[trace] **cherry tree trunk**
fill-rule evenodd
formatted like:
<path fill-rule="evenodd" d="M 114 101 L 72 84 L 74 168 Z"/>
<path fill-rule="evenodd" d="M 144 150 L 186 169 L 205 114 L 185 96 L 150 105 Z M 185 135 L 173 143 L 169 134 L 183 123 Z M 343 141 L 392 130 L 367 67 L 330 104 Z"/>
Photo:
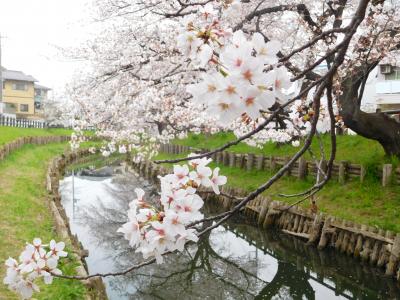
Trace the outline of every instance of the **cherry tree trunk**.
<path fill-rule="evenodd" d="M 400 123 L 386 114 L 378 112 L 376 113 L 367 113 L 360 110 L 359 92 L 360 84 L 361 84 L 360 80 L 353 81 L 351 78 L 343 82 L 344 92 L 339 98 L 340 110 L 339 112 L 346 126 L 360 135 L 367 138 L 378 141 L 384 149 L 386 154 L 390 156 L 396 156 L 400 158 Z"/>

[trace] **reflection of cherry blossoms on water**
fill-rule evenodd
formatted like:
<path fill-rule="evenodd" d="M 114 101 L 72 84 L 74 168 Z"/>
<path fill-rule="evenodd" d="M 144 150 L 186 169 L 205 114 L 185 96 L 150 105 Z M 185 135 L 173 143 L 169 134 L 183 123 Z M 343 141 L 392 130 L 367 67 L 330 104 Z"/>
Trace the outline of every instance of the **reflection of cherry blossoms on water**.
<path fill-rule="evenodd" d="M 300 241 L 273 231 L 264 231 L 243 223 L 243 219 L 235 218 L 230 222 L 215 229 L 197 242 L 186 245 L 184 251 L 170 254 L 164 258 L 164 263 L 146 266 L 125 276 L 108 278 L 103 279 L 106 285 L 108 298 L 112 300 L 165 298 L 163 299 L 203 299 L 209 297 L 229 299 L 253 299 L 257 296 L 267 298 L 283 296 L 292 297 L 303 294 L 305 299 L 310 299 L 314 294 L 316 299 L 328 299 L 335 298 L 335 276 L 342 279 L 344 274 L 355 279 L 350 287 L 346 285 L 346 295 L 356 295 L 363 290 L 364 277 L 357 275 L 357 263 L 351 260 L 341 261 L 342 257 L 329 252 L 325 253 L 309 247 Z M 102 181 L 91 181 L 87 178 L 75 178 L 75 185 L 77 202 L 75 218 L 72 218 L 71 180 L 67 178 L 61 183 L 63 204 L 72 223 L 71 228 L 90 252 L 86 260 L 91 274 L 122 270 L 142 261 L 142 255 L 130 247 L 124 237 L 115 233 L 127 217 L 126 213 L 135 190 L 138 186 L 143 187 L 147 200 L 153 205 L 157 205 L 159 197 L 155 187 L 132 175 L 116 177 Z M 366 299 L 376 299 L 378 294 L 384 295 L 389 290 L 382 280 L 373 284 L 374 290 L 364 291 Z M 220 212 L 218 204 L 211 201 L 205 204 L 202 211 L 207 217 Z M 323 272 L 327 269 L 333 272 L 328 275 Z M 211 222 L 207 221 L 202 228 L 209 226 Z M 297 253 L 302 248 L 308 252 Z M 316 278 L 320 278 L 324 285 L 318 282 Z M 333 271 L 338 269 L 337 274 Z"/>

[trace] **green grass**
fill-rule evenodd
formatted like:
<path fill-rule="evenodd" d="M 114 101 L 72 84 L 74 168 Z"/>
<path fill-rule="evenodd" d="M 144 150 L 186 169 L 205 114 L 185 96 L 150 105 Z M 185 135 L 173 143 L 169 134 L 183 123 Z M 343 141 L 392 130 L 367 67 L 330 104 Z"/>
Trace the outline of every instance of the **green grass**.
<path fill-rule="evenodd" d="M 11 154 L 4 160 L 0 162 L 0 263 L 10 256 L 17 258 L 27 241 L 31 241 L 34 237 L 40 237 L 45 243 L 54 238 L 59 240 L 54 230 L 53 221 L 46 198 L 47 193 L 45 189 L 45 176 L 48 162 L 54 157 L 64 152 L 68 146 L 67 142 L 62 144 L 50 144 L 38 146 L 32 145 L 26 145 Z M 84 299 L 85 289 L 80 282 L 60 279 L 55 279 L 53 284 L 48 286 L 41 286 L 41 293 L 35 295 L 37 299 Z M 16 294 L 8 291 L 6 285 L 0 284 L 0 299 L 17 299 Z M 76 263 L 65 259 L 61 266 L 64 273 L 73 274 Z M 0 278 L 4 278 L 5 268 L 0 267 Z M 30 133 L 30 129 L 25 129 Z"/>
<path fill-rule="evenodd" d="M 31 136 L 40 136 L 63 135 L 70 135 L 73 131 L 69 129 L 48 128 L 50 129 L 27 128 L 16 128 L 12 127 L 0 126 L 0 145 L 2 145 L 12 141 L 20 137 Z"/>
<path fill-rule="evenodd" d="M 337 148 L 336 161 L 345 160 L 349 162 L 370 165 L 372 161 L 375 164 L 381 164 L 385 162 L 398 162 L 393 158 L 387 158 L 381 146 L 378 142 L 364 138 L 360 136 L 341 135 L 343 136 L 337 136 Z M 222 132 L 217 134 L 209 136 L 202 134 L 199 135 L 191 134 L 185 139 L 181 140 L 177 139 L 173 141 L 174 143 L 198 148 L 214 149 L 225 144 L 230 141 L 236 139 L 232 132 Z M 240 153 L 252 153 L 276 156 L 291 156 L 300 149 L 287 144 L 281 145 L 270 142 L 265 144 L 262 149 L 250 146 L 244 143 L 241 143 L 228 149 L 230 151 Z M 330 137 L 325 134 L 322 138 L 327 157 L 329 156 L 330 146 Z M 319 154 L 319 145 L 318 141 L 315 137 L 311 149 L 315 154 Z M 306 152 L 305 158 L 310 159 L 310 155 Z"/>
<path fill-rule="evenodd" d="M 344 185 L 339 184 L 336 179 L 332 179 L 316 196 L 317 203 L 319 210 L 328 214 L 361 224 L 365 224 L 378 227 L 386 230 L 390 230 L 400 232 L 400 185 L 382 188 L 379 181 L 374 178 L 367 178 L 363 185 L 357 180 L 350 180 Z M 256 170 L 248 171 L 238 168 L 232 168 L 221 165 L 218 166 L 222 169 L 220 173 L 228 177 L 227 186 L 238 187 L 246 191 L 251 191 L 255 189 L 260 185 L 268 180 L 273 173 L 269 171 L 258 171 Z M 283 202 L 292 203 L 296 202 L 298 199 L 280 197 L 279 194 L 293 194 L 301 192 L 315 184 L 311 177 L 306 180 L 298 180 L 297 178 L 289 176 L 284 176 L 264 193 L 271 196 L 273 200 L 278 200 Z M 154 159 L 164 159 L 186 156 L 184 155 L 173 155 L 161 153 Z M 309 201 L 302 204 L 305 207 L 309 207 Z M 217 165 L 212 162 L 211 166 L 215 167 Z"/>

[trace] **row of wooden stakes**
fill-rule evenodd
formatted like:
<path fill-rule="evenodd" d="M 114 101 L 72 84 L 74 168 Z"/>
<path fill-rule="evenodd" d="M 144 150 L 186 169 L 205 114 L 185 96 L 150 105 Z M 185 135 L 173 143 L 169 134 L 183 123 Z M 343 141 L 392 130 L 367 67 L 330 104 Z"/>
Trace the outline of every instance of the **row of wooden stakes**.
<path fill-rule="evenodd" d="M 12 152 L 19 149 L 23 146 L 27 144 L 44 145 L 44 144 L 53 143 L 58 143 L 67 141 L 71 138 L 68 136 L 29 136 L 27 137 L 21 137 L 2 146 L 0 146 L 0 161 L 2 160 Z"/>
<path fill-rule="evenodd" d="M 248 170 L 275 170 L 283 166 L 289 161 L 290 157 L 282 157 L 258 155 L 252 153 L 244 154 L 225 151 L 215 153 L 211 156 L 216 163 L 231 167 L 236 167 Z M 336 178 L 340 184 L 344 184 L 350 178 L 357 178 L 363 183 L 367 174 L 367 170 L 366 166 L 359 164 L 354 164 L 347 161 L 334 162 L 332 172 L 332 176 Z M 308 161 L 302 156 L 298 161 L 294 163 L 292 167 L 286 174 L 297 177 L 304 180 L 308 175 L 317 176 L 318 170 L 315 162 Z M 382 186 L 387 186 L 393 183 L 400 184 L 400 167 L 395 169 L 392 164 L 384 164 L 380 175 Z M 193 152 L 203 153 L 211 151 L 208 149 L 197 149 L 183 145 L 169 144 L 162 144 L 159 151 L 170 154 L 179 154 Z M 327 161 L 321 161 L 319 168 L 325 171 L 327 170 Z"/>
<path fill-rule="evenodd" d="M 321 213 L 317 213 L 299 206 L 293 206 L 277 201 L 273 201 L 267 197 L 260 195 L 248 203 L 242 213 L 250 220 L 257 223 L 261 227 L 265 229 L 275 227 L 287 234 L 303 239 L 307 244 L 316 246 L 320 250 L 329 247 L 377 267 L 384 268 L 386 276 L 394 277 L 400 282 L 400 233 L 396 234 L 392 232 L 343 220 Z M 132 163 L 133 168 L 143 177 L 158 183 L 158 175 L 168 174 L 170 170 L 148 161 L 142 161 L 137 163 Z M 225 209 L 231 209 L 235 204 L 234 198 L 206 193 L 203 198 L 207 201 L 211 200 L 220 202 Z M 247 193 L 237 188 L 227 187 L 222 189 L 223 194 L 227 194 L 242 198 Z"/>

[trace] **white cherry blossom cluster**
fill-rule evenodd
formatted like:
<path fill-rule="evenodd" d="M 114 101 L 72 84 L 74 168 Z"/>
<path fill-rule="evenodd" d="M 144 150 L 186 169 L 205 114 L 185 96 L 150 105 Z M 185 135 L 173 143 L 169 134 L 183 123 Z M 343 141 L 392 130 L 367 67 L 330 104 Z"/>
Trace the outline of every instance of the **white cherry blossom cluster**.
<path fill-rule="evenodd" d="M 3 281 L 3 283 L 7 285 L 9 289 L 18 293 L 22 299 L 27 299 L 31 298 L 34 292 L 40 292 L 39 288 L 36 282 L 39 278 L 43 278 L 44 284 L 51 284 L 53 280 L 53 275 L 60 275 L 63 273 L 57 267 L 59 258 L 67 256 L 67 252 L 63 251 L 65 246 L 64 242 L 56 242 L 52 239 L 48 245 L 43 245 L 41 239 L 35 238 L 32 244 L 27 244 L 24 250 L 20 255 L 18 261 L 10 257 L 6 260 L 5 264 L 7 268 L 6 275 Z"/>
<path fill-rule="evenodd" d="M 277 100 L 283 102 L 288 99 L 284 91 L 291 87 L 288 73 L 284 67 L 277 67 L 278 60 L 277 55 L 281 47 L 278 41 L 270 41 L 266 43 L 264 37 L 259 33 L 254 33 L 250 41 L 240 29 L 232 34 L 232 29 L 223 29 L 214 7 L 210 3 L 200 10 L 199 25 L 192 20 L 185 26 L 186 30 L 178 36 L 178 46 L 181 52 L 193 61 L 198 61 L 202 67 L 208 63 L 212 64 L 215 68 L 204 74 L 200 83 L 189 85 L 186 90 L 193 96 L 194 102 L 206 105 L 209 113 L 218 117 L 221 124 L 229 125 L 236 119 L 246 114 L 254 120 L 261 116 L 260 111 L 266 111 L 274 105 Z"/>
<path fill-rule="evenodd" d="M 158 206 L 153 205 L 144 198 L 144 191 L 141 189 L 136 189 L 137 199 L 133 200 L 129 205 L 128 216 L 128 222 L 118 229 L 118 232 L 123 233 L 125 238 L 129 241 L 130 246 L 136 248 L 136 252 L 141 252 L 144 258 L 155 257 L 158 263 L 162 263 L 163 259 L 162 255 L 168 252 L 177 250 L 182 252 L 186 242 L 189 241 L 197 242 L 198 238 L 195 228 L 187 228 L 190 223 L 204 219 L 203 215 L 200 211 L 204 203 L 201 197 L 196 193 L 198 188 L 202 186 L 213 189 L 216 194 L 220 194 L 219 187 L 227 182 L 227 177 L 219 175 L 219 169 L 218 167 L 213 170 L 207 166 L 211 161 L 211 159 L 204 158 L 192 160 L 189 165 L 175 165 L 172 173 L 160 178 L 161 184 L 160 202 Z"/>
<path fill-rule="evenodd" d="M 79 149 L 81 143 L 86 141 L 87 139 L 83 131 L 80 127 L 76 127 L 72 133 L 71 132 L 71 137 L 69 142 L 70 144 L 71 150 L 74 151 L 78 149 Z"/>

